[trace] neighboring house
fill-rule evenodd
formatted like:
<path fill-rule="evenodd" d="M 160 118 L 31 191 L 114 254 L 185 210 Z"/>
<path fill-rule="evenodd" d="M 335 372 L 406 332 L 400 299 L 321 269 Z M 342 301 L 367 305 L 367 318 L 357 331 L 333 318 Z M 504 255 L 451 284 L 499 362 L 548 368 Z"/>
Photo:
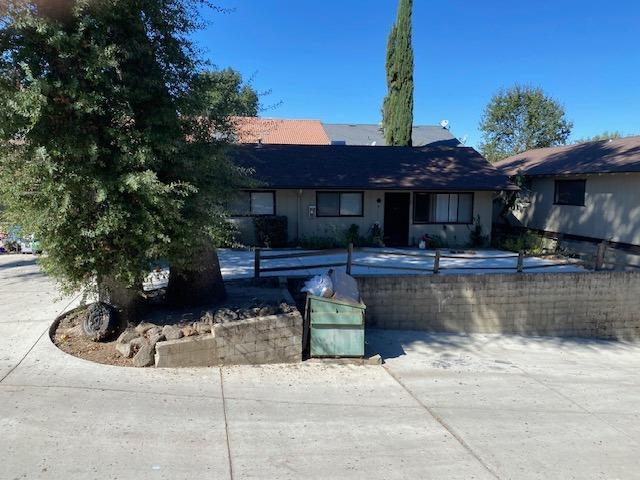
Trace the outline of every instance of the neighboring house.
<path fill-rule="evenodd" d="M 385 146 L 386 144 L 381 126 L 373 124 L 336 124 L 322 123 L 323 126 L 332 144 L 337 145 L 358 145 Z M 448 129 L 440 126 L 414 126 L 412 132 L 412 143 L 413 147 L 430 145 L 431 146 L 460 146 L 460 141 L 452 135 Z"/>
<path fill-rule="evenodd" d="M 234 126 L 235 138 L 238 143 L 288 144 L 311 145 L 324 145 L 331 143 L 320 121 L 315 120 L 279 119 L 252 117 L 232 117 L 231 121 Z"/>
<path fill-rule="evenodd" d="M 369 124 L 334 124 L 322 123 L 318 120 L 279 119 L 255 117 L 232 117 L 236 142 L 244 144 L 251 143 L 276 144 L 320 145 L 332 144 L 336 145 L 385 146 L 384 136 L 379 125 Z M 459 140 L 454 137 L 449 130 L 440 126 L 414 126 L 412 137 L 413 146 L 457 146 L 461 145 Z"/>
<path fill-rule="evenodd" d="M 514 220 L 526 227 L 546 232 L 550 236 L 561 234 L 566 238 L 578 241 L 597 242 L 604 240 L 613 242 L 613 246 L 640 249 L 640 136 L 631 137 L 550 148 L 531 150 L 496 163 L 495 166 L 511 177 L 523 176 L 525 190 L 530 191 L 528 206 L 513 212 Z"/>
<path fill-rule="evenodd" d="M 424 234 L 439 237 L 451 245 L 466 245 L 475 220 L 479 222 L 485 235 L 490 236 L 493 198 L 496 192 L 517 189 L 512 183 L 471 147 L 401 147 L 269 145 L 239 145 L 230 152 L 237 164 L 253 169 L 260 187 L 241 192 L 231 207 L 236 215 L 232 218 L 242 232 L 245 243 L 253 243 L 253 216 L 285 215 L 288 220 L 288 241 L 317 237 L 336 237 L 343 234 L 352 224 L 358 225 L 360 234 L 365 236 L 376 222 L 383 229 L 385 244 L 396 246 L 416 245 Z"/>

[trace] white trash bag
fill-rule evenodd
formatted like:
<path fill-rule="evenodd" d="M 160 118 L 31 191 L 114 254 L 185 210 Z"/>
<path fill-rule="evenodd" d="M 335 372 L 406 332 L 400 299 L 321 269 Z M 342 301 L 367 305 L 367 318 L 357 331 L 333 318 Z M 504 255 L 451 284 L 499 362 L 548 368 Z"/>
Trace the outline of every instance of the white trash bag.
<path fill-rule="evenodd" d="M 313 295 L 322 297 L 329 298 L 333 296 L 333 287 L 331 279 L 328 274 L 324 274 L 320 275 L 316 275 L 306 282 L 300 292 L 307 292 Z"/>

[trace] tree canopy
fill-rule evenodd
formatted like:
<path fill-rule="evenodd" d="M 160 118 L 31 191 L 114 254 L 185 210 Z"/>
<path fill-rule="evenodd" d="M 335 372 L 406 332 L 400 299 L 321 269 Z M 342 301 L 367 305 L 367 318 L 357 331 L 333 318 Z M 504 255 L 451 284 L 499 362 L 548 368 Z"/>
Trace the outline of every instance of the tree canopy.
<path fill-rule="evenodd" d="M 548 96 L 539 88 L 516 85 L 507 90 L 503 90 L 494 95 L 484 111 L 480 125 L 483 137 L 481 147 L 482 154 L 490 161 L 494 162 L 512 155 L 520 153 L 530 149 L 554 146 L 566 144 L 572 129 L 573 124 L 567 119 L 562 105 Z"/>
<path fill-rule="evenodd" d="M 196 110 L 190 94 L 199 79 L 197 72 L 202 65 L 188 36 L 200 26 L 199 10 L 208 3 L 204 0 L 57 0 L 11 0 L 0 13 L 0 192 L 6 221 L 19 224 L 36 235 L 46 253 L 42 265 L 69 289 L 90 285 L 94 279 L 112 278 L 127 286 L 139 284 L 154 259 L 167 258 L 175 265 L 189 265 L 216 234 L 222 199 L 231 191 L 239 174 L 224 155 L 225 143 L 213 134 L 226 121 L 217 109 L 204 116 Z"/>
<path fill-rule="evenodd" d="M 621 138 L 625 135 L 617 131 L 603 131 L 605 132 L 588 137 L 580 138 L 574 141 L 575 144 L 590 142 L 606 140 Z"/>
<path fill-rule="evenodd" d="M 384 134 L 387 145 L 411 146 L 412 142 L 414 84 L 413 79 L 414 61 L 412 43 L 412 0 L 399 0 L 397 17 L 388 37 L 386 64 L 386 75 L 388 91 L 383 103 L 382 120 Z"/>
<path fill-rule="evenodd" d="M 222 70 L 210 70 L 201 72 L 198 76 L 193 89 L 194 101 L 204 110 L 207 115 L 222 118 L 227 115 L 256 117 L 260 109 L 259 93 L 249 84 L 244 83 L 241 74 L 232 68 L 227 68 Z"/>

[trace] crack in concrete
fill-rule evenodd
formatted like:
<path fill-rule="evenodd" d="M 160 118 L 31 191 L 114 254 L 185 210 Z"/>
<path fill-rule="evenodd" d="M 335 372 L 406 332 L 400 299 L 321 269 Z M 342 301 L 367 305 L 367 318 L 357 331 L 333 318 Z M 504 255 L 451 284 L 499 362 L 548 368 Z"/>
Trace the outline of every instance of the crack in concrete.
<path fill-rule="evenodd" d="M 220 380 L 220 386 L 222 397 L 222 402 L 224 418 L 225 429 L 227 450 L 228 455 L 229 469 L 229 474 L 230 480 L 233 480 L 233 467 L 231 453 L 230 444 L 229 429 L 228 425 L 227 410 L 226 401 L 224 393 L 224 381 L 223 376 L 222 367 L 219 368 Z"/>
<path fill-rule="evenodd" d="M 472 448 L 451 426 L 447 424 L 444 419 L 419 399 L 399 378 L 384 365 L 383 366 L 384 370 L 425 410 L 429 413 L 429 415 L 449 433 L 461 446 L 479 462 L 481 466 L 495 478 L 500 480 L 499 476 Z"/>

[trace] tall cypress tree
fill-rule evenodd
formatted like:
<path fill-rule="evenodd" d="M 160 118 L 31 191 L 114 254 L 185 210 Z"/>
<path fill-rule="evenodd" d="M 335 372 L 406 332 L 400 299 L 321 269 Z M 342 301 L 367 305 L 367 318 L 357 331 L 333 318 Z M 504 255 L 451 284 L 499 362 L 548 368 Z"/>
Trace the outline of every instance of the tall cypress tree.
<path fill-rule="evenodd" d="M 412 43 L 412 0 L 400 0 L 396 21 L 392 28 L 388 39 L 386 65 L 387 84 L 388 92 L 383 104 L 383 126 L 384 134 L 387 145 L 404 146 L 411 146 L 412 142 L 413 108 L 413 71 L 414 65 Z"/>

